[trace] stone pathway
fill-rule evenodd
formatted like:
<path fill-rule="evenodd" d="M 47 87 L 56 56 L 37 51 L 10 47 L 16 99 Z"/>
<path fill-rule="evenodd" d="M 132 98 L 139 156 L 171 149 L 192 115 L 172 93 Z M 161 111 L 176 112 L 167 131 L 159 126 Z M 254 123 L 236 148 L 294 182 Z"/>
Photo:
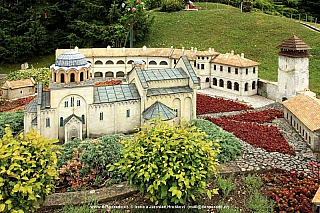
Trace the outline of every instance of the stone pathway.
<path fill-rule="evenodd" d="M 255 108 L 262 107 L 276 102 L 274 101 L 258 95 L 250 96 L 241 96 L 233 94 L 228 92 L 215 89 L 211 88 L 206 88 L 208 89 L 198 90 L 197 89 L 197 93 L 202 94 L 210 95 L 211 96 L 222 97 L 226 99 L 234 100 L 238 100 L 248 104 Z"/>
<path fill-rule="evenodd" d="M 268 152 L 261 148 L 257 148 L 241 140 L 239 140 L 243 145 L 242 152 L 240 156 L 234 161 L 227 163 L 223 165 L 228 170 L 230 170 L 229 167 L 234 169 L 236 171 L 246 172 L 263 170 L 268 169 L 272 167 L 277 168 L 282 168 L 288 170 L 295 169 L 300 172 L 304 172 L 309 175 L 309 168 L 308 163 L 311 161 L 315 161 L 317 160 L 313 157 L 313 153 L 306 143 L 300 136 L 287 122 L 283 117 L 279 119 L 275 119 L 272 123 L 267 123 L 264 125 L 275 125 L 283 134 L 288 143 L 293 146 L 296 152 L 296 156 L 288 154 L 284 154 L 276 152 Z M 282 104 L 276 103 L 264 106 L 251 111 L 258 111 L 268 109 L 282 109 Z M 215 117 L 219 117 L 223 115 L 230 115 L 243 113 L 240 111 L 237 112 L 219 113 L 211 114 L 208 116 Z M 204 116 L 199 116 L 197 117 L 201 118 Z"/>

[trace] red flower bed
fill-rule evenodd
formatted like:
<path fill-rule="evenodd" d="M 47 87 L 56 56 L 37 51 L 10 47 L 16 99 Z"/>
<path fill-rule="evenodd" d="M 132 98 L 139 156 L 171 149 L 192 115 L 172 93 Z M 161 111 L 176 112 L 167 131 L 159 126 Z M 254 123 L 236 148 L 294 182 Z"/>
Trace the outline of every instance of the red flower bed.
<path fill-rule="evenodd" d="M 197 94 L 197 110 L 197 115 L 213 113 L 226 112 L 235 111 L 248 110 L 253 108 L 248 106 L 247 105 L 236 102 L 237 101 L 226 100 L 222 98 L 216 98 L 205 95 Z"/>
<path fill-rule="evenodd" d="M 253 122 L 262 123 L 269 122 L 276 118 L 283 118 L 284 116 L 283 111 L 279 110 L 271 109 L 269 109 L 267 110 L 255 112 L 249 112 L 236 115 L 228 116 L 223 116 L 219 118 L 225 118 L 233 120 L 249 122 Z"/>
<path fill-rule="evenodd" d="M 120 80 L 107 80 L 109 81 L 99 82 L 94 84 L 94 87 L 107 86 L 117 85 L 122 83 L 122 81 Z"/>
<path fill-rule="evenodd" d="M 280 131 L 274 126 L 268 126 L 250 122 L 244 122 L 232 120 L 224 118 L 214 118 L 206 117 L 205 119 L 210 121 L 221 127 L 228 132 L 232 132 L 235 136 L 252 145 L 256 147 L 262 148 L 269 152 L 278 152 L 286 154 L 288 153 L 294 155 L 295 155 L 295 151 L 288 143 L 285 139 Z"/>
<path fill-rule="evenodd" d="M 36 96 L 29 96 L 31 97 L 22 98 L 12 101 L 4 101 L 6 100 L 0 101 L 0 112 L 6 112 L 19 107 L 22 106 L 26 105 L 27 104 L 32 101 L 35 97 Z"/>
<path fill-rule="evenodd" d="M 312 213 L 312 206 L 311 202 L 316 193 L 319 186 L 318 181 L 313 178 L 309 178 L 302 173 L 297 173 L 294 169 L 290 172 L 284 170 L 278 169 L 273 172 L 261 175 L 262 180 L 270 186 L 269 188 L 268 195 L 274 200 L 275 204 L 275 212 L 291 212 Z"/>

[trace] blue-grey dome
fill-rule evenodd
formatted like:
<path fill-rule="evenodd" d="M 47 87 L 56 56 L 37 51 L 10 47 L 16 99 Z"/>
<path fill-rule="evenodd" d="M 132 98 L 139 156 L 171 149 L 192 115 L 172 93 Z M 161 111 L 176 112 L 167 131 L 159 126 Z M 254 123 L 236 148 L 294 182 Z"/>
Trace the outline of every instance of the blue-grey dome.
<path fill-rule="evenodd" d="M 88 63 L 86 60 L 85 56 L 81 53 L 77 51 L 70 51 L 62 53 L 56 60 L 55 65 L 55 66 L 64 67 L 74 67 L 83 66 L 87 64 Z"/>

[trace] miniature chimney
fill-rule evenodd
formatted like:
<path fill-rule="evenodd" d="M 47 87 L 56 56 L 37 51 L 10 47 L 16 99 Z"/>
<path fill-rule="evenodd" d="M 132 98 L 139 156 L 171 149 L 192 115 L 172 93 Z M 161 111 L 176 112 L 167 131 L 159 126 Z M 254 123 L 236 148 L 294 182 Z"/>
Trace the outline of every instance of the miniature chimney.
<path fill-rule="evenodd" d="M 229 57 L 229 54 L 231 53 L 226 53 L 225 56 L 228 60 Z"/>
<path fill-rule="evenodd" d="M 244 59 L 244 53 L 241 53 L 241 59 Z"/>
<path fill-rule="evenodd" d="M 183 47 L 182 47 L 182 51 L 183 53 L 185 48 Z"/>
<path fill-rule="evenodd" d="M 193 49 L 195 48 L 191 47 L 191 51 L 195 50 Z"/>
<path fill-rule="evenodd" d="M 79 47 L 75 46 L 75 51 L 78 52 L 78 48 Z"/>
<path fill-rule="evenodd" d="M 125 52 L 125 47 L 123 47 L 123 52 Z"/>
<path fill-rule="evenodd" d="M 231 53 L 231 55 L 234 55 L 234 50 L 232 50 Z"/>
<path fill-rule="evenodd" d="M 212 53 L 212 48 L 209 48 L 208 52 L 209 50 L 209 53 Z"/>
<path fill-rule="evenodd" d="M 109 44 L 107 47 L 107 50 L 110 50 L 111 48 L 111 46 Z"/>
<path fill-rule="evenodd" d="M 196 53 L 197 52 L 197 48 L 194 48 L 194 52 Z"/>
<path fill-rule="evenodd" d="M 142 47 L 143 51 L 146 51 L 147 49 L 147 47 L 145 45 Z"/>
<path fill-rule="evenodd" d="M 173 46 L 171 46 L 171 49 L 173 49 Z"/>

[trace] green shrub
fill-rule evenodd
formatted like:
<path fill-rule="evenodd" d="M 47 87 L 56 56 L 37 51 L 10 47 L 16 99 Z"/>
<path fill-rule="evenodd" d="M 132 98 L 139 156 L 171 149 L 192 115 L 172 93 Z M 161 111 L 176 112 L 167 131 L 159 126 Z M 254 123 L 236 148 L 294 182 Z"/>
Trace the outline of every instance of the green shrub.
<path fill-rule="evenodd" d="M 0 138 L 4 135 L 5 131 L 4 132 L 5 126 L 6 124 L 10 125 L 11 129 L 14 132 L 12 133 L 16 133 L 18 132 L 24 128 L 24 114 L 22 111 L 19 111 L 15 112 L 10 112 L 0 113 Z"/>
<path fill-rule="evenodd" d="M 117 168 L 111 172 L 106 169 L 106 165 L 113 164 L 121 159 L 120 151 L 123 145 L 118 142 L 126 136 L 119 134 L 116 135 L 105 136 L 97 139 L 88 139 L 84 141 L 77 139 L 63 144 L 64 149 L 59 157 L 58 164 L 60 179 L 58 184 L 67 187 L 71 187 L 75 190 L 92 187 L 91 186 L 97 187 L 103 185 L 107 186 L 111 184 L 120 182 L 124 179 L 119 169 Z"/>
<path fill-rule="evenodd" d="M 147 0 L 143 2 L 146 4 L 147 8 L 151 10 L 152 9 L 157 8 L 161 6 L 161 0 Z"/>
<path fill-rule="evenodd" d="M 260 194 L 259 191 L 255 191 L 253 195 L 251 197 L 246 206 L 248 206 L 246 207 L 254 212 L 265 213 L 270 213 L 274 212 L 274 205 L 272 200 L 270 200 L 266 197 Z"/>
<path fill-rule="evenodd" d="M 21 70 L 11 72 L 7 75 L 6 79 L 9 80 L 19 80 L 28 79 L 32 77 L 35 81 L 36 83 L 40 81 L 42 81 L 45 88 L 46 86 L 46 89 L 49 85 L 49 81 L 51 77 L 51 73 L 49 68 L 34 68 L 32 67 L 31 69 Z"/>
<path fill-rule="evenodd" d="M 239 155 L 241 152 L 242 145 L 236 137 L 231 133 L 225 131 L 220 127 L 216 125 L 209 121 L 201 119 L 194 119 L 189 122 L 193 125 L 194 125 L 199 128 L 208 135 L 209 139 L 209 140 L 214 141 L 219 140 L 220 150 L 220 152 L 218 156 L 219 160 L 220 163 L 224 163 L 236 159 L 237 155 Z"/>
<path fill-rule="evenodd" d="M 170 125 L 160 120 L 152 120 L 149 125 L 145 124 L 138 133 L 136 133 L 132 139 L 127 141 L 123 141 L 124 146 L 122 150 L 123 157 L 118 164 L 132 186 L 139 189 L 142 192 L 146 192 L 151 201 L 157 204 L 160 202 L 164 205 L 171 203 L 180 203 L 184 204 L 188 201 L 195 200 L 196 195 L 207 193 L 210 199 L 212 192 L 216 194 L 217 190 L 206 190 L 206 185 L 212 174 L 216 174 L 216 166 L 218 166 L 217 154 L 219 150 L 212 150 L 213 143 L 207 140 L 205 133 L 200 132 L 197 128 L 188 124 L 174 125 Z M 114 169 L 111 166 L 110 170 Z"/>
<path fill-rule="evenodd" d="M 240 210 L 237 209 L 233 207 L 231 207 L 227 204 L 222 201 L 218 201 L 220 202 L 218 204 L 219 208 L 217 208 L 217 213 L 240 213 Z"/>
<path fill-rule="evenodd" d="M 235 187 L 234 188 L 233 181 L 234 174 L 231 174 L 228 178 L 228 179 L 223 178 L 221 175 L 218 175 L 217 178 L 217 187 L 221 190 L 224 197 L 227 197 L 231 191 L 233 191 Z"/>
<path fill-rule="evenodd" d="M 9 127 L 6 127 L 5 134 L 0 141 L 0 212 L 17 212 L 30 211 L 34 212 L 44 201 L 46 197 L 53 189 L 55 180 L 58 178 L 57 167 L 56 168 L 57 160 L 56 152 L 60 147 L 53 144 L 57 142 L 56 140 L 48 140 L 37 134 L 36 130 L 32 130 L 24 136 L 21 133 L 18 138 L 13 138 L 12 133 Z"/>
<path fill-rule="evenodd" d="M 161 11 L 166 12 L 170 12 L 179 11 L 183 9 L 184 7 L 183 1 L 179 0 L 162 0 L 161 5 Z"/>
<path fill-rule="evenodd" d="M 242 179 L 243 183 L 244 182 L 246 189 L 247 190 L 249 194 L 251 194 L 255 191 L 260 189 L 262 185 L 262 181 L 260 177 L 254 174 L 253 175 L 249 174 L 248 175 L 247 177 L 243 176 Z"/>

